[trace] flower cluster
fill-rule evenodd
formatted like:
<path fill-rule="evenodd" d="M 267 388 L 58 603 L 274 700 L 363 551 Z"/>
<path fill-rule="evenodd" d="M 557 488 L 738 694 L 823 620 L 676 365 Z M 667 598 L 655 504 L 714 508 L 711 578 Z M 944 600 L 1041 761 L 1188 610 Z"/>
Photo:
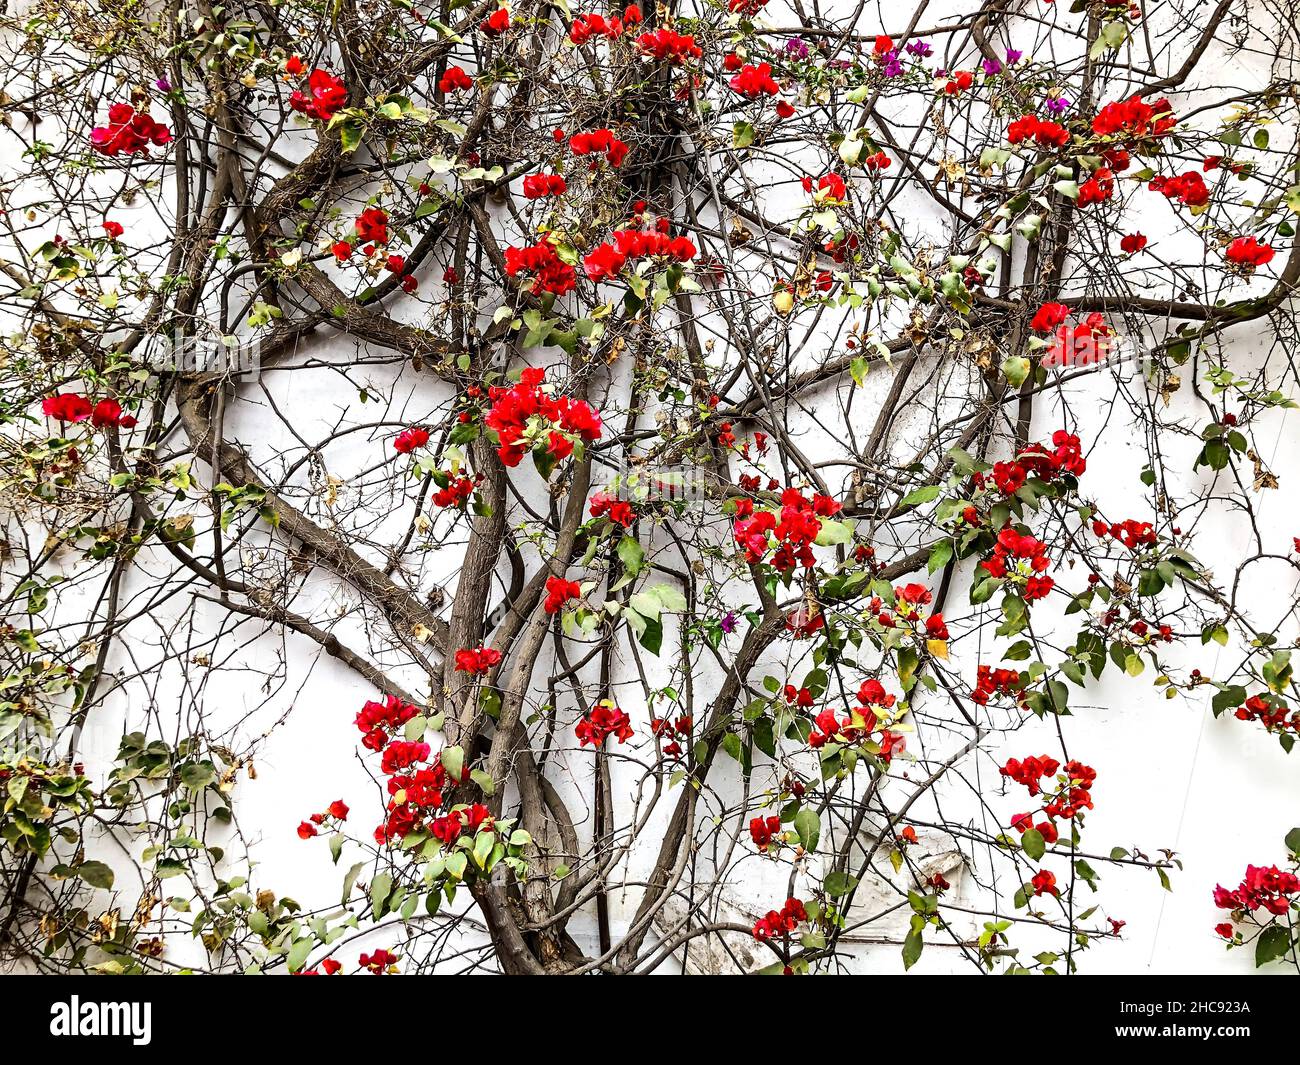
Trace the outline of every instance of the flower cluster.
<path fill-rule="evenodd" d="M 533 294 L 549 293 L 558 296 L 563 295 L 576 287 L 576 273 L 572 265 L 565 262 L 559 257 L 553 244 L 547 239 L 538 244 L 522 247 L 507 247 L 505 251 L 505 272 L 511 279 L 523 274 L 533 275 L 529 291 Z"/>
<path fill-rule="evenodd" d="M 347 805 L 340 799 L 333 802 L 328 806 L 326 811 L 313 814 L 298 826 L 297 833 L 300 838 L 305 840 L 318 835 L 319 828 L 329 821 L 340 823 L 347 820 L 349 812 Z"/>
<path fill-rule="evenodd" d="M 614 735 L 621 744 L 632 738 L 633 732 L 630 720 L 627 714 L 609 700 L 603 700 L 591 709 L 589 714 L 580 719 L 575 727 L 575 733 L 581 746 L 591 745 L 595 747 L 601 747 L 608 736 Z"/>
<path fill-rule="evenodd" d="M 417 426 L 403 430 L 394 440 L 393 445 L 395 450 L 402 454 L 410 454 L 419 448 L 424 446 L 429 442 L 430 434 L 426 429 Z"/>
<path fill-rule="evenodd" d="M 767 817 L 756 816 L 749 821 L 749 829 L 751 838 L 756 846 L 761 850 L 768 851 L 774 843 L 779 845 L 780 841 L 777 837 L 782 834 L 781 821 L 778 816 L 772 815 Z"/>
<path fill-rule="evenodd" d="M 1177 201 L 1188 207 L 1198 207 L 1207 204 L 1209 200 L 1209 191 L 1201 175 L 1194 171 L 1189 171 L 1179 176 L 1168 178 L 1159 175 L 1150 181 L 1148 187 L 1152 191 L 1159 192 L 1172 201 Z"/>
<path fill-rule="evenodd" d="M 464 69 L 456 65 L 450 65 L 438 81 L 438 91 L 445 95 L 461 90 L 472 89 L 473 83 Z"/>
<path fill-rule="evenodd" d="M 995 463 L 990 473 L 976 472 L 971 476 L 976 489 L 983 489 L 991 479 L 998 492 L 1009 497 L 1015 494 L 1031 476 L 1048 483 L 1053 482 L 1063 475 L 1080 476 L 1086 471 L 1086 461 L 1082 456 L 1079 438 L 1063 430 L 1058 430 L 1053 434 L 1051 451 L 1040 443 L 1030 443 L 1011 461 Z"/>
<path fill-rule="evenodd" d="M 480 29 L 486 36 L 493 37 L 504 34 L 509 28 L 511 24 L 511 14 L 508 7 L 502 6 L 495 11 L 480 24 Z"/>
<path fill-rule="evenodd" d="M 1300 878 L 1295 873 L 1279 869 L 1276 865 L 1268 867 L 1248 865 L 1245 876 L 1235 890 L 1229 890 L 1218 884 L 1214 890 L 1214 903 L 1218 908 L 1236 911 L 1255 911 L 1261 909 L 1278 916 L 1286 914 L 1294 900 L 1293 896 L 1300 895 Z"/>
<path fill-rule="evenodd" d="M 582 593 L 580 583 L 553 576 L 548 578 L 545 585 L 546 593 L 544 604 L 545 613 L 554 614 L 561 610 L 569 600 L 580 598 Z"/>
<path fill-rule="evenodd" d="M 433 837 L 441 842 L 445 848 L 450 848 L 463 832 L 491 831 L 495 827 L 495 822 L 488 807 L 482 804 L 476 803 L 471 805 L 454 807 L 444 815 L 436 818 L 430 824 L 430 832 Z"/>
<path fill-rule="evenodd" d="M 661 220 L 660 227 L 652 231 L 624 230 L 613 232 L 613 243 L 602 243 L 583 258 L 583 265 L 588 278 L 596 283 L 616 277 L 628 261 L 656 258 L 685 263 L 696 256 L 698 248 L 686 237 L 670 237 L 666 231 L 667 221 Z"/>
<path fill-rule="evenodd" d="M 381 948 L 370 954 L 361 954 L 359 958 L 359 964 L 373 974 L 382 975 L 395 971 L 395 965 L 399 960 L 398 956 L 393 954 L 387 950 Z"/>
<path fill-rule="evenodd" d="M 1114 331 L 1100 312 L 1093 312 L 1072 326 L 1060 325 L 1049 348 L 1042 357 L 1043 365 L 1049 367 L 1094 365 L 1108 357 L 1113 343 Z"/>
<path fill-rule="evenodd" d="M 774 537 L 778 546 L 770 561 L 774 569 L 789 574 L 798 563 L 808 569 L 816 564 L 811 548 L 821 530 L 821 517 L 830 518 L 840 511 L 842 505 L 831 497 L 815 493 L 809 500 L 796 488 L 786 488 L 781 495 L 781 509 L 779 515 L 769 510 L 755 511 L 752 498 L 740 498 L 735 503 L 735 519 L 733 534 L 737 545 L 744 550 L 746 559 L 751 565 L 764 562 Z"/>
<path fill-rule="evenodd" d="M 1109 537 L 1118 541 L 1131 550 L 1154 546 L 1158 540 L 1152 523 L 1147 522 L 1139 522 L 1134 519 L 1127 519 L 1123 522 L 1108 524 L 1099 518 L 1092 521 L 1092 532 L 1099 537 Z"/>
<path fill-rule="evenodd" d="M 1130 148 L 1142 148 L 1145 142 L 1166 136 L 1173 130 L 1177 122 L 1169 102 L 1165 97 L 1150 103 L 1145 102 L 1139 94 L 1127 100 L 1115 101 L 1105 104 L 1093 119 L 1092 130 L 1098 136 L 1110 137 Z"/>
<path fill-rule="evenodd" d="M 1062 148 L 1070 142 L 1070 134 L 1064 127 L 1053 121 L 1040 119 L 1037 115 L 1027 114 L 1009 124 L 1007 138 L 1010 144 L 1015 145 L 1032 140 L 1041 148 Z"/>
<path fill-rule="evenodd" d="M 138 422 L 133 416 L 125 414 L 119 401 L 112 398 L 104 398 L 93 404 L 82 395 L 74 393 L 63 393 L 45 398 L 42 402 L 42 413 L 62 423 L 79 423 L 89 419 L 94 428 L 112 427 L 133 428 Z"/>
<path fill-rule="evenodd" d="M 497 434 L 499 459 L 506 467 L 516 467 L 528 451 L 533 451 L 548 462 L 558 462 L 568 457 L 579 442 L 591 443 L 601 438 L 601 417 L 583 401 L 565 397 L 553 398 L 543 391 L 545 371 L 539 368 L 526 368 L 522 373 L 519 383 L 509 388 L 494 386 L 488 391 L 492 404 L 483 423 Z"/>
<path fill-rule="evenodd" d="M 502 660 L 501 652 L 493 648 L 481 646 L 474 649 L 460 649 L 455 652 L 454 658 L 456 671 L 466 672 L 472 676 L 484 676 Z"/>
<path fill-rule="evenodd" d="M 1046 754 L 1040 757 L 1030 756 L 1022 760 L 1012 758 L 999 770 L 1000 774 L 1026 786 L 1031 796 L 1039 795 L 1041 788 L 1040 781 L 1044 778 L 1054 775 L 1060 766 L 1059 762 Z"/>
<path fill-rule="evenodd" d="M 354 719 L 356 726 L 363 734 L 363 745 L 373 751 L 381 751 L 392 734 L 421 712 L 417 707 L 403 702 L 395 696 L 388 695 L 383 702 L 367 701 Z"/>
<path fill-rule="evenodd" d="M 475 486 L 475 481 L 464 475 L 457 475 L 450 470 L 434 473 L 434 480 L 441 485 L 430 497 L 432 504 L 438 508 L 454 507 L 463 507 L 472 494 Z"/>
<path fill-rule="evenodd" d="M 632 507 L 627 501 L 614 498 L 603 492 L 599 491 L 593 494 L 590 503 L 590 513 L 593 518 L 605 516 L 611 523 L 620 525 L 626 528 L 630 527 L 636 519 L 637 515 Z"/>
<path fill-rule="evenodd" d="M 1269 244 L 1259 242 L 1254 236 L 1236 238 L 1228 246 L 1224 255 L 1229 262 L 1247 273 L 1270 262 L 1275 256 L 1275 251 Z"/>
<path fill-rule="evenodd" d="M 877 710 L 884 711 L 894 707 L 896 696 L 887 693 L 879 680 L 872 678 L 863 682 L 856 696 L 858 706 L 852 707 L 850 713 L 841 720 L 829 707 L 816 716 L 808 741 L 810 748 L 818 749 L 837 736 L 850 743 L 867 740 L 879 727 L 880 720 Z M 890 764 L 894 752 L 904 750 L 905 742 L 903 736 L 888 729 L 880 729 L 879 757 L 886 766 Z"/>
<path fill-rule="evenodd" d="M 614 40 L 622 36 L 625 30 L 624 20 L 614 16 L 608 19 L 599 14 L 580 14 L 574 17 L 568 38 L 576 45 L 584 45 L 594 38 L 604 38 L 608 40 Z"/>
<path fill-rule="evenodd" d="M 691 715 L 679 715 L 675 721 L 667 718 L 652 717 L 650 721 L 650 729 L 653 736 L 670 739 L 662 748 L 663 756 L 670 758 L 678 758 L 684 752 L 680 741 L 688 741 L 693 723 Z"/>
<path fill-rule="evenodd" d="M 576 155 L 604 155 L 610 166 L 619 167 L 629 151 L 629 146 L 615 136 L 609 128 L 601 128 L 593 131 L 574 134 L 569 141 L 570 150 Z"/>
<path fill-rule="evenodd" d="M 764 940 L 777 936 L 786 935 L 796 930 L 799 924 L 808 921 L 808 916 L 804 903 L 798 899 L 792 897 L 787 900 L 780 911 L 772 910 L 758 920 L 753 929 L 754 939 Z"/>
<path fill-rule="evenodd" d="M 1285 733 L 1289 732 L 1300 734 L 1300 711 L 1291 712 L 1286 703 L 1263 694 L 1249 697 L 1244 704 L 1235 710 L 1234 715 L 1240 721 L 1259 721 L 1269 733 Z"/>
<path fill-rule="evenodd" d="M 1033 601 L 1047 596 L 1054 585 L 1053 579 L 1043 574 L 1050 564 L 1045 545 L 1030 534 L 1022 534 L 1009 525 L 999 532 L 992 555 L 979 565 L 994 578 L 1010 577 L 1024 581 L 1024 599 Z"/>
<path fill-rule="evenodd" d="M 291 109 L 317 120 L 327 122 L 346 104 L 348 95 L 347 87 L 339 78 L 325 70 L 318 68 L 309 73 L 306 91 L 296 90 L 290 96 L 289 105 Z"/>
<path fill-rule="evenodd" d="M 780 93 L 780 86 L 772 77 L 772 66 L 764 62 L 757 64 L 744 64 L 730 80 L 731 88 L 740 95 L 749 98 L 756 98 L 764 95 L 775 96 Z"/>
<path fill-rule="evenodd" d="M 171 130 L 165 125 L 157 122 L 146 112 L 137 112 L 132 105 L 125 103 L 115 103 L 110 106 L 108 114 L 108 126 L 92 128 L 90 142 L 94 150 L 111 157 L 121 154 L 148 154 L 150 146 L 164 146 L 172 140 Z"/>
<path fill-rule="evenodd" d="M 563 177 L 558 174 L 534 174 L 526 177 L 523 182 L 523 192 L 526 199 L 533 200 L 551 196 L 561 196 L 567 191 L 567 186 Z"/>
<path fill-rule="evenodd" d="M 986 705 L 992 695 L 1003 695 L 1015 698 L 1018 703 L 1023 705 L 1024 695 L 1024 683 L 1019 672 L 1013 669 L 993 668 L 986 664 L 980 664 L 977 668 L 977 677 L 976 686 L 971 697 L 973 702 L 979 705 Z"/>
<path fill-rule="evenodd" d="M 934 596 L 925 585 L 916 582 L 894 588 L 894 612 L 885 611 L 883 601 L 878 597 L 873 597 L 868 606 L 869 612 L 875 614 L 877 622 L 884 628 L 896 628 L 900 621 L 912 625 L 919 625 L 927 640 L 947 641 L 950 634 L 941 612 L 923 616 L 920 608 L 930 605 Z"/>
<path fill-rule="evenodd" d="M 703 54 L 693 35 L 678 33 L 670 28 L 663 28 L 642 34 L 635 43 L 639 51 L 660 61 L 667 61 L 680 66 L 691 59 L 700 59 Z"/>

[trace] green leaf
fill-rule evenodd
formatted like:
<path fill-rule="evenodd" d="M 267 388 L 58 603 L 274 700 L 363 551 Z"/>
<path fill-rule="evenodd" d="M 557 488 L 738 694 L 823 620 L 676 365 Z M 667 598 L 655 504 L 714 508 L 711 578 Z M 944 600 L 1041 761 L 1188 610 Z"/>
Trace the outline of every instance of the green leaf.
<path fill-rule="evenodd" d="M 911 492 L 901 500 L 901 506 L 915 506 L 931 501 L 938 497 L 942 491 L 942 485 L 926 485 Z"/>
<path fill-rule="evenodd" d="M 824 888 L 827 895 L 833 898 L 837 898 L 845 896 L 855 888 L 858 882 L 856 878 L 846 872 L 838 871 L 833 871 L 825 877 Z"/>
<path fill-rule="evenodd" d="M 291 972 L 296 972 L 302 968 L 314 945 L 314 940 L 310 937 L 303 937 L 293 942 L 287 956 L 286 963 Z"/>
<path fill-rule="evenodd" d="M 924 945 L 921 931 L 914 927 L 906 937 L 902 949 L 902 955 L 905 971 L 911 968 L 920 959 Z"/>
<path fill-rule="evenodd" d="M 1031 828 L 1026 831 L 1022 838 L 1022 846 L 1026 856 L 1035 861 L 1040 860 L 1045 852 L 1045 839 L 1037 829 Z"/>
<path fill-rule="evenodd" d="M 820 834 L 820 823 L 816 812 L 808 807 L 802 807 L 795 816 L 793 823 L 801 844 L 808 853 L 815 852 Z"/>
<path fill-rule="evenodd" d="M 628 575 L 634 577 L 640 572 L 644 564 L 645 552 L 638 540 L 629 536 L 624 536 L 619 542 L 617 549 L 618 557 Z"/>
<path fill-rule="evenodd" d="M 1300 827 L 1292 829 L 1285 838 L 1285 844 L 1290 852 L 1294 854 L 1300 854 Z"/>
<path fill-rule="evenodd" d="M 114 874 L 111 868 L 103 862 L 95 861 L 85 861 L 75 868 L 75 872 L 82 880 L 94 887 L 106 889 L 111 889 L 114 882 Z"/>
<path fill-rule="evenodd" d="M 449 778 L 454 782 L 459 782 L 463 774 L 464 760 L 464 750 L 459 746 L 443 747 L 440 754 L 440 761 Z"/>
<path fill-rule="evenodd" d="M 373 879 L 370 886 L 370 897 L 372 909 L 372 919 L 377 920 L 383 915 L 385 903 L 391 893 L 393 884 L 392 877 L 386 873 L 379 873 Z"/>
<path fill-rule="evenodd" d="M 1271 961 L 1284 957 L 1290 949 L 1291 941 L 1289 930 L 1281 925 L 1275 924 L 1265 929 L 1256 940 L 1255 961 L 1256 966 L 1260 967 Z"/>

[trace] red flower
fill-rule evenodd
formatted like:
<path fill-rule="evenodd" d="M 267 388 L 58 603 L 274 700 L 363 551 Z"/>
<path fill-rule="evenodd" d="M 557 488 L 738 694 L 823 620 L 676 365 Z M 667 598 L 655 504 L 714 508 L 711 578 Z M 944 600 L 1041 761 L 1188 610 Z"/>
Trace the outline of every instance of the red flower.
<path fill-rule="evenodd" d="M 103 222 L 102 227 L 107 237 L 111 240 L 115 240 L 121 237 L 124 232 L 124 227 L 116 221 L 107 220 Z"/>
<path fill-rule="evenodd" d="M 480 24 L 480 29 L 489 36 L 497 36 L 503 34 L 509 29 L 511 21 L 511 15 L 508 7 L 501 7 Z"/>
<path fill-rule="evenodd" d="M 1096 170 L 1092 176 L 1080 186 L 1076 202 L 1079 208 L 1085 208 L 1095 203 L 1105 202 L 1111 199 L 1114 193 L 1114 176 L 1111 170 L 1103 167 Z"/>
<path fill-rule="evenodd" d="M 660 61 L 668 61 L 677 65 L 683 64 L 689 59 L 700 59 L 703 53 L 693 36 L 680 34 L 669 28 L 663 28 L 640 35 L 636 42 L 637 50 Z"/>
<path fill-rule="evenodd" d="M 507 247 L 505 251 L 506 275 L 513 278 L 523 274 L 533 274 L 530 291 L 535 294 L 546 292 L 561 296 L 576 287 L 576 275 L 573 267 L 559 258 L 550 242 L 545 240 L 541 243 L 523 248 Z"/>
<path fill-rule="evenodd" d="M 1059 895 L 1059 890 L 1056 885 L 1055 874 L 1048 870 L 1041 870 L 1033 876 L 1031 882 L 1036 896 L 1044 894 Z"/>
<path fill-rule="evenodd" d="M 382 208 L 371 207 L 362 211 L 354 223 L 354 228 L 358 238 L 362 242 L 374 242 L 380 244 L 386 244 L 389 239 L 389 232 L 388 228 L 389 216 Z"/>
<path fill-rule="evenodd" d="M 42 401 L 42 414 L 64 423 L 78 423 L 92 416 L 92 407 L 89 401 L 83 396 L 73 393 L 64 393 L 48 397 Z"/>
<path fill-rule="evenodd" d="M 636 519 L 636 513 L 628 502 L 611 497 L 602 492 L 598 492 L 593 495 L 590 505 L 590 513 L 592 517 L 598 517 L 605 516 L 610 522 L 621 525 L 625 528 L 630 527 Z"/>
<path fill-rule="evenodd" d="M 1167 99 L 1161 98 L 1148 105 L 1138 94 L 1130 99 L 1107 103 L 1094 118 L 1092 125 L 1093 132 L 1099 136 L 1111 136 L 1127 144 L 1164 136 L 1172 131 L 1177 122 Z"/>
<path fill-rule="evenodd" d="M 467 90 L 472 88 L 473 82 L 461 67 L 453 65 L 448 67 L 438 83 L 438 90 L 445 95 L 461 90 Z"/>
<path fill-rule="evenodd" d="M 1062 148 L 1070 142 L 1070 134 L 1066 129 L 1055 122 L 1044 120 L 1033 114 L 1027 114 L 1013 121 L 1008 128 L 1007 139 L 1013 145 L 1017 145 L 1027 140 L 1033 140 L 1042 148 Z"/>
<path fill-rule="evenodd" d="M 137 420 L 132 416 L 124 414 L 121 405 L 116 399 L 106 398 L 95 404 L 91 417 L 92 425 L 98 428 L 110 426 L 125 428 L 131 428 L 137 424 Z"/>
<path fill-rule="evenodd" d="M 563 177 L 557 174 L 535 174 L 525 177 L 523 184 L 523 191 L 526 198 L 531 200 L 551 196 L 560 196 L 566 192 L 567 186 Z"/>
<path fill-rule="evenodd" d="M 396 437 L 394 444 L 395 450 L 403 454 L 409 454 L 428 443 L 430 436 L 427 430 L 420 427 L 413 427 L 405 430 Z"/>
<path fill-rule="evenodd" d="M 1121 251 L 1127 254 L 1135 254 L 1144 250 L 1148 243 L 1148 238 L 1140 233 L 1135 233 L 1124 236 L 1121 240 L 1120 245 Z"/>
<path fill-rule="evenodd" d="M 1035 331 L 1049 333 L 1057 329 L 1067 318 L 1069 314 L 1069 308 L 1059 303 L 1049 302 L 1041 305 L 1038 309 L 1030 323 L 1030 328 Z"/>
<path fill-rule="evenodd" d="M 1029 756 L 1022 761 L 1011 757 L 1000 770 L 1000 774 L 1016 781 L 1026 786 L 1031 796 L 1039 795 L 1041 778 L 1054 775 L 1061 764 L 1046 754 L 1039 757 Z"/>
<path fill-rule="evenodd" d="M 605 701 L 592 709 L 589 715 L 580 720 L 575 727 L 575 732 L 581 746 L 590 745 L 600 747 L 608 736 L 614 735 L 621 744 L 634 734 L 627 714 L 617 707 Z"/>
<path fill-rule="evenodd" d="M 379 949 L 370 954 L 361 954 L 358 961 L 362 967 L 377 975 L 385 974 L 389 967 L 393 965 L 400 959 L 385 949 Z"/>
<path fill-rule="evenodd" d="M 739 72 L 729 80 L 732 89 L 741 95 L 750 98 L 756 98 L 763 95 L 776 96 L 780 91 L 780 85 L 771 77 L 772 69 L 769 63 L 761 63 L 757 65 L 749 64 L 742 66 Z"/>
<path fill-rule="evenodd" d="M 333 118 L 336 112 L 346 104 L 348 93 L 345 84 L 334 75 L 320 68 L 315 68 L 308 77 L 307 93 L 296 89 L 290 96 L 289 105 L 292 110 L 305 114 L 317 120 L 327 122 Z"/>
<path fill-rule="evenodd" d="M 1268 244 L 1258 242 L 1254 236 L 1236 238 L 1228 246 L 1225 254 L 1228 261 L 1234 265 L 1249 271 L 1266 264 L 1274 258 L 1275 250 Z"/>
<path fill-rule="evenodd" d="M 1189 171 L 1180 176 L 1171 178 L 1156 177 L 1147 185 L 1150 190 L 1162 193 L 1167 199 L 1176 200 L 1187 206 L 1194 207 L 1206 205 L 1209 199 L 1209 192 L 1201 175 L 1194 171 Z"/>
<path fill-rule="evenodd" d="M 113 157 L 123 153 L 148 155 L 150 145 L 163 146 L 170 142 L 172 134 L 168 127 L 154 121 L 148 113 L 137 113 L 134 107 L 125 103 L 116 103 L 110 106 L 108 114 L 109 124 L 105 127 L 97 127 L 92 130 L 90 139 L 92 147 L 102 154 Z"/>
<path fill-rule="evenodd" d="M 315 825 L 308 821 L 302 821 L 296 830 L 299 838 L 306 840 L 318 835 L 318 831 Z"/>
<path fill-rule="evenodd" d="M 545 613 L 552 614 L 558 612 L 569 600 L 578 598 L 582 595 L 579 582 L 569 581 L 561 577 L 552 576 L 547 579 L 545 587 L 547 593 L 544 605 Z"/>
<path fill-rule="evenodd" d="M 598 14 L 580 14 L 574 18 L 569 36 L 571 41 L 577 45 L 586 44 L 592 37 L 603 37 L 609 40 L 614 40 L 621 36 L 624 30 L 623 21 L 615 17 L 608 20 Z"/>
<path fill-rule="evenodd" d="M 355 724 L 363 734 L 363 745 L 372 751 L 379 751 L 383 749 L 390 735 L 412 718 L 420 713 L 419 709 L 413 705 L 404 703 L 396 697 L 388 695 L 383 703 L 367 701 L 355 717 Z"/>
<path fill-rule="evenodd" d="M 570 139 L 569 146 L 574 155 L 604 154 L 610 166 L 619 167 L 629 151 L 628 145 L 614 136 L 609 128 L 602 128 L 591 131 L 574 134 Z M 558 139 L 562 139 L 563 131 L 557 130 Z"/>
<path fill-rule="evenodd" d="M 331 803 L 327 809 L 328 815 L 341 821 L 346 820 L 349 813 L 349 809 L 345 803 L 340 799 Z"/>
<path fill-rule="evenodd" d="M 787 900 L 780 911 L 770 911 L 755 924 L 753 934 L 755 939 L 764 940 L 777 935 L 785 935 L 797 929 L 799 924 L 808 920 L 808 916 L 805 905 L 801 900 L 792 897 Z"/>
<path fill-rule="evenodd" d="M 761 817 L 755 817 L 750 820 L 749 827 L 751 837 L 756 846 L 763 850 L 767 850 L 781 831 L 781 822 L 778 816 L 770 816 L 765 819 Z"/>
<path fill-rule="evenodd" d="M 455 652 L 455 669 L 476 676 L 486 675 L 490 669 L 499 663 L 502 657 L 501 652 L 493 648 L 481 647 L 474 649 L 460 649 Z"/>
<path fill-rule="evenodd" d="M 951 96 L 956 95 L 972 87 L 974 79 L 973 73 L 969 71 L 956 71 L 944 87 L 944 93 Z"/>

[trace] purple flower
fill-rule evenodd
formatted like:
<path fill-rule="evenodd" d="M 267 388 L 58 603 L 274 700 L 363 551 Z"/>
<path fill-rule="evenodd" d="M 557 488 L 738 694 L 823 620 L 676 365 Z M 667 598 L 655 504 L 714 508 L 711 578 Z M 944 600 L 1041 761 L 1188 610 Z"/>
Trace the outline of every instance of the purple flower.
<path fill-rule="evenodd" d="M 1048 112 L 1053 115 L 1059 115 L 1065 112 L 1071 106 L 1071 102 L 1066 98 L 1062 96 L 1060 97 L 1050 97 L 1045 100 L 1045 106 Z"/>
<path fill-rule="evenodd" d="M 785 46 L 785 51 L 799 59 L 806 59 L 809 53 L 809 48 L 806 42 L 797 37 L 788 40 Z"/>
<path fill-rule="evenodd" d="M 736 630 L 737 620 L 734 613 L 729 611 L 720 619 L 720 626 L 723 632 L 727 634 L 733 633 Z"/>
<path fill-rule="evenodd" d="M 982 61 L 982 67 L 987 75 L 992 76 L 1001 72 L 1002 68 L 1002 64 L 997 59 L 987 58 Z"/>
<path fill-rule="evenodd" d="M 884 76 L 892 78 L 902 74 L 902 66 L 895 50 L 890 50 L 883 58 L 884 65 L 883 70 Z"/>
<path fill-rule="evenodd" d="M 1013 65 L 1018 62 L 1023 57 L 1023 53 L 1021 51 L 1013 49 L 1008 49 L 1006 60 L 1008 65 Z"/>
<path fill-rule="evenodd" d="M 160 77 L 154 82 L 157 89 L 165 93 L 171 91 L 171 82 L 165 77 Z"/>
<path fill-rule="evenodd" d="M 924 58 L 930 56 L 933 50 L 929 42 L 917 40 L 906 45 L 906 52 L 920 58 Z"/>

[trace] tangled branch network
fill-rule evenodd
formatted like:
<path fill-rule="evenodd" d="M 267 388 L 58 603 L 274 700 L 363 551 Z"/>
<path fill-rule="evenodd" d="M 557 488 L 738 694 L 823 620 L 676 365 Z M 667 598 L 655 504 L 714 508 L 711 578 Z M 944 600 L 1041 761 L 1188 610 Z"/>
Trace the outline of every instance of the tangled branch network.
<path fill-rule="evenodd" d="M 903 6 L 847 0 L 676 0 L 595 10 L 556 0 L 12 0 L 0 26 L 8 75 L 0 131 L 0 596 L 0 960 L 15 971 L 421 973 L 1035 972 L 1297 968 L 1296 678 L 1298 552 L 1293 491 L 1300 189 L 1296 7 L 1285 0 L 1012 0 Z"/>

